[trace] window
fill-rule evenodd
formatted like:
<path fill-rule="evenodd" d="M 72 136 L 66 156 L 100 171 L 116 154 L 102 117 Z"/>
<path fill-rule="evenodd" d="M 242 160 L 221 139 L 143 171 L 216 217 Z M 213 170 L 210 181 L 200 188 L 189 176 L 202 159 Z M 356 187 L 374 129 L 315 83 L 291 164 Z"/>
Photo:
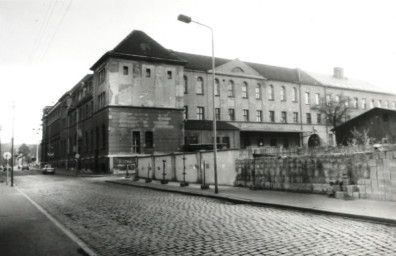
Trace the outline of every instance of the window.
<path fill-rule="evenodd" d="M 104 125 L 102 125 L 102 148 L 105 148 L 106 144 L 106 126 Z"/>
<path fill-rule="evenodd" d="M 268 91 L 268 99 L 270 100 L 274 100 L 274 89 L 272 83 L 270 86 L 269 84 Z"/>
<path fill-rule="evenodd" d="M 298 112 L 293 112 L 293 123 L 298 123 Z"/>
<path fill-rule="evenodd" d="M 259 84 L 257 84 L 255 90 L 255 98 L 257 99 L 261 99 L 261 85 Z"/>
<path fill-rule="evenodd" d="M 227 88 L 227 93 L 228 97 L 234 97 L 234 83 L 231 79 L 228 83 Z"/>
<path fill-rule="evenodd" d="M 242 88 L 242 98 L 248 98 L 248 84 L 245 82 L 244 81 Z"/>
<path fill-rule="evenodd" d="M 269 111 L 269 114 L 270 122 L 275 122 L 275 112 L 273 111 Z"/>
<path fill-rule="evenodd" d="M 283 111 L 281 113 L 281 123 L 287 123 L 287 112 Z"/>
<path fill-rule="evenodd" d="M 364 97 L 362 100 L 362 109 L 366 109 L 367 107 L 366 99 Z"/>
<path fill-rule="evenodd" d="M 321 94 L 317 93 L 315 95 L 315 104 L 318 105 L 320 104 L 320 95 Z"/>
<path fill-rule="evenodd" d="M 297 90 L 294 86 L 292 92 L 292 100 L 293 102 L 297 102 Z"/>
<path fill-rule="evenodd" d="M 270 146 L 274 146 L 273 147 L 277 146 L 277 142 L 276 138 L 271 138 L 270 141 Z"/>
<path fill-rule="evenodd" d="M 204 107 L 197 107 L 197 119 L 200 120 L 204 120 Z"/>
<path fill-rule="evenodd" d="M 305 104 L 310 104 L 310 93 L 309 92 L 305 92 Z"/>
<path fill-rule="evenodd" d="M 306 120 L 307 124 L 311 124 L 312 123 L 311 114 L 312 113 L 306 113 Z"/>
<path fill-rule="evenodd" d="M 123 75 L 128 75 L 129 74 L 129 70 L 128 66 L 123 66 Z"/>
<path fill-rule="evenodd" d="M 105 75 L 106 77 L 106 73 L 105 68 L 102 68 L 102 69 L 98 71 L 98 84 L 100 84 L 104 82 L 106 78 Z"/>
<path fill-rule="evenodd" d="M 199 138 L 198 134 L 192 134 L 188 136 L 187 139 L 187 144 L 198 144 L 199 142 Z"/>
<path fill-rule="evenodd" d="M 349 107 L 349 103 L 350 101 L 349 97 L 345 97 L 344 100 L 345 98 L 345 106 L 348 107 Z M 338 102 L 338 101 L 337 100 L 337 102 Z"/>
<path fill-rule="evenodd" d="M 144 73 L 146 73 L 146 77 L 151 77 L 151 69 L 150 68 L 146 68 L 146 72 Z"/>
<path fill-rule="evenodd" d="M 372 99 L 370 103 L 370 108 L 374 108 L 374 100 Z"/>
<path fill-rule="evenodd" d="M 339 103 L 338 102 L 340 101 L 340 97 L 341 96 L 337 95 L 335 97 L 335 102 Z"/>
<path fill-rule="evenodd" d="M 392 103 L 392 109 L 396 109 L 396 102 L 392 102 L 391 105 Z"/>
<path fill-rule="evenodd" d="M 215 114 L 216 120 L 220 120 L 220 116 L 221 118 L 220 113 L 220 108 L 215 108 Z"/>
<path fill-rule="evenodd" d="M 223 145 L 224 143 L 226 148 L 230 148 L 230 138 L 228 137 L 223 137 L 222 139 Z"/>
<path fill-rule="evenodd" d="M 286 90 L 284 86 L 281 86 L 280 95 L 280 100 L 282 101 L 286 101 Z"/>
<path fill-rule="evenodd" d="M 320 124 L 321 124 L 322 120 L 321 115 L 319 112 L 317 115 L 317 123 Z"/>
<path fill-rule="evenodd" d="M 167 71 L 167 77 L 168 79 L 172 79 L 172 71 Z"/>
<path fill-rule="evenodd" d="M 384 108 L 389 108 L 389 104 L 388 101 L 384 101 Z"/>
<path fill-rule="evenodd" d="M 262 122 L 262 111 L 261 110 L 257 110 L 256 113 L 256 122 Z"/>
<path fill-rule="evenodd" d="M 105 106 L 105 92 L 104 92 L 98 95 L 98 108 L 101 108 Z"/>
<path fill-rule="evenodd" d="M 243 112 L 243 120 L 245 121 L 249 121 L 249 110 L 244 109 Z"/>
<path fill-rule="evenodd" d="M 184 120 L 187 120 L 188 118 L 188 106 L 184 106 L 184 110 L 183 114 Z"/>
<path fill-rule="evenodd" d="M 354 97 L 354 101 L 353 104 L 354 108 L 359 108 L 358 105 L 358 98 L 356 97 Z"/>
<path fill-rule="evenodd" d="M 153 140 L 153 132 L 149 131 L 146 131 L 145 134 L 145 147 L 148 148 L 153 148 L 154 145 Z"/>
<path fill-rule="evenodd" d="M 228 109 L 229 119 L 232 121 L 236 120 L 235 119 L 235 110 L 233 109 Z"/>
<path fill-rule="evenodd" d="M 220 84 L 218 79 L 215 79 L 215 96 L 220 96 Z"/>
<path fill-rule="evenodd" d="M 140 132 L 134 131 L 132 134 L 132 152 L 135 153 L 140 153 Z"/>
<path fill-rule="evenodd" d="M 378 100 L 377 103 L 377 105 L 380 109 L 381 107 L 381 100 Z"/>
<path fill-rule="evenodd" d="M 200 77 L 198 77 L 196 83 L 196 94 L 202 94 L 200 95 L 204 94 L 203 79 Z"/>
<path fill-rule="evenodd" d="M 330 104 L 331 100 L 331 99 L 330 95 L 326 95 L 326 104 Z"/>
<path fill-rule="evenodd" d="M 184 94 L 187 94 L 188 92 L 188 80 L 186 76 L 183 76 L 184 84 Z"/>

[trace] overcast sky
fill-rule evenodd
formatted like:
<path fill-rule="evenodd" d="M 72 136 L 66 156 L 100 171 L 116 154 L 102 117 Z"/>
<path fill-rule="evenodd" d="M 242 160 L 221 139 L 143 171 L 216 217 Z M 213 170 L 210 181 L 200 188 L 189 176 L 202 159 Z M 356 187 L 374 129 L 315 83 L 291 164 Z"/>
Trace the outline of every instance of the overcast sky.
<path fill-rule="evenodd" d="M 344 68 L 345 76 L 365 81 L 396 93 L 394 78 L 396 67 L 396 1 L 347 1 L 259 0 L 101 0 L 0 0 L 0 67 L 1 77 L 0 110 L 1 139 L 3 143 L 10 141 L 12 133 L 12 106 L 15 101 L 15 124 L 14 135 L 16 143 L 35 143 L 40 139 L 33 129 L 41 125 L 42 107 L 54 104 L 65 92 L 73 87 L 85 74 L 90 73 L 89 68 L 107 51 L 112 49 L 133 30 L 141 30 L 165 47 L 174 50 L 211 56 L 211 46 L 209 30 L 195 24 L 187 24 L 176 21 L 178 14 L 182 13 L 190 16 L 195 20 L 213 27 L 215 35 L 215 56 L 291 68 L 296 68 L 330 75 L 335 66 Z"/>

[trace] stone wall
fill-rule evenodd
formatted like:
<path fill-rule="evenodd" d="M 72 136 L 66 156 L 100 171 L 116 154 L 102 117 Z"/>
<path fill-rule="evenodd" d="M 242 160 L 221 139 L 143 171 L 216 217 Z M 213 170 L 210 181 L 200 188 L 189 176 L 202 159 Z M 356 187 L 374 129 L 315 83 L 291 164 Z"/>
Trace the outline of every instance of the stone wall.
<path fill-rule="evenodd" d="M 342 198 L 349 197 L 382 200 L 396 200 L 396 151 L 389 151 L 387 152 L 373 152 L 342 154 L 335 154 L 312 156 L 302 156 L 282 158 L 265 158 L 236 160 L 236 166 L 237 176 L 235 185 L 242 186 L 247 186 L 258 189 L 265 189 L 315 193 L 327 193 L 332 194 L 338 198 Z"/>

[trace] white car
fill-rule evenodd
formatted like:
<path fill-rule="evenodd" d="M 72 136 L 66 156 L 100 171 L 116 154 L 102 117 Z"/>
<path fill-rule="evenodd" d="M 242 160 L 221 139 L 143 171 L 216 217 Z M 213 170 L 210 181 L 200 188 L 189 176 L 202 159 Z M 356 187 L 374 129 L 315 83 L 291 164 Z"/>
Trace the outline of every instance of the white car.
<path fill-rule="evenodd" d="M 43 169 L 42 172 L 44 174 L 55 174 L 55 168 L 53 168 L 51 164 L 46 164 Z"/>

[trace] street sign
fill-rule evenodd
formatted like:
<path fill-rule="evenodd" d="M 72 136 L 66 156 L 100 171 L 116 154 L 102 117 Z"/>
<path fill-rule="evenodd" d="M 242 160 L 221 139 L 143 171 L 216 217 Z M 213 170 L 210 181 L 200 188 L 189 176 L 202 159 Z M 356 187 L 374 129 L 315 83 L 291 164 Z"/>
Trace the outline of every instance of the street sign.
<path fill-rule="evenodd" d="M 80 158 L 80 155 L 79 154 L 75 154 L 75 158 L 78 159 Z"/>
<path fill-rule="evenodd" d="M 3 157 L 7 160 L 11 159 L 11 153 L 9 152 L 5 152 L 3 155 Z"/>

